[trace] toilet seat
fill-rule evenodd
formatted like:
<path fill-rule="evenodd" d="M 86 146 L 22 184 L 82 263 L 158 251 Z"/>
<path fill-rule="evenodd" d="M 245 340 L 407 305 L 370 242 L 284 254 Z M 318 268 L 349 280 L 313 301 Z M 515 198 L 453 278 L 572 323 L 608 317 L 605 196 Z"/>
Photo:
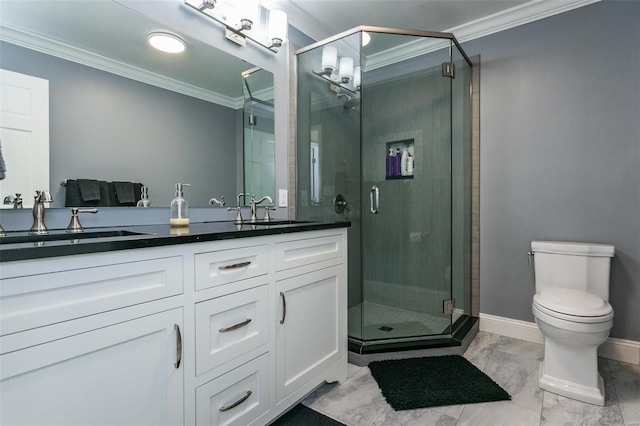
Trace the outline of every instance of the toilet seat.
<path fill-rule="evenodd" d="M 533 304 L 538 310 L 558 319 L 583 323 L 595 323 L 606 322 L 613 318 L 613 309 L 609 303 L 594 295 L 589 293 L 577 290 L 561 288 L 547 288 L 535 294 L 533 300 Z"/>

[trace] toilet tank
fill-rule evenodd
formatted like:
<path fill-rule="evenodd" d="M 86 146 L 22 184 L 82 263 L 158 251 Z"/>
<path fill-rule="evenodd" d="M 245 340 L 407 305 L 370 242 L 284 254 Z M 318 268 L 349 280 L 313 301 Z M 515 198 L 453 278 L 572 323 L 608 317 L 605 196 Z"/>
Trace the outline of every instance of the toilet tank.
<path fill-rule="evenodd" d="M 566 288 L 584 291 L 595 295 L 608 302 L 609 296 L 610 261 L 614 254 L 615 250 L 613 245 L 570 242 L 540 241 L 532 241 L 531 246 L 534 256 L 536 293 L 546 288 Z"/>

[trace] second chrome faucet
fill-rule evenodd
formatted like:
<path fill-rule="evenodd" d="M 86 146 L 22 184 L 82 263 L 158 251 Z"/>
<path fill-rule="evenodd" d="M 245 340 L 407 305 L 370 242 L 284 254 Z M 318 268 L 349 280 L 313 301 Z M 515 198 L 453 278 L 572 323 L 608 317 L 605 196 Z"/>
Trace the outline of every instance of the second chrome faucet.
<path fill-rule="evenodd" d="M 239 193 L 237 197 L 237 207 L 230 207 L 226 210 L 230 211 L 233 210 L 237 210 L 237 214 L 235 219 L 235 223 L 238 224 L 243 223 L 243 219 L 241 214 L 240 199 L 244 197 L 249 197 L 249 203 L 251 216 L 249 222 L 253 223 L 257 222 L 257 205 L 265 201 L 265 200 L 272 204 L 274 200 L 269 196 L 264 196 L 259 199 L 256 199 L 255 195 L 247 193 Z M 265 214 L 265 220 L 271 220 L 267 209 L 267 214 Z"/>

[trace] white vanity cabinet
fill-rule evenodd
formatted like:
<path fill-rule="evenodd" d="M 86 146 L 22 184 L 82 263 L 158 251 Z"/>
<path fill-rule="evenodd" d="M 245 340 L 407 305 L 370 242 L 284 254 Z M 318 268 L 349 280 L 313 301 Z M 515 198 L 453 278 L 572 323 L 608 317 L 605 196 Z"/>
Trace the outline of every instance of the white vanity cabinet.
<path fill-rule="evenodd" d="M 277 355 L 276 362 L 277 400 L 279 404 L 288 405 L 300 397 L 300 390 L 304 393 L 308 392 L 310 384 L 318 385 L 315 379 L 335 365 L 339 366 L 334 380 L 342 380 L 342 374 L 347 374 L 340 371 L 346 352 L 346 308 L 347 293 L 345 253 L 345 242 L 339 234 L 281 242 L 276 245 L 277 291 L 279 302 L 278 308 L 279 318 L 276 333 Z"/>
<path fill-rule="evenodd" d="M 182 258 L 178 256 L 164 256 L 164 251 L 136 252 L 126 255 L 95 255 L 2 264 L 2 279 L 0 293 L 0 424 L 7 425 L 173 425 L 182 423 L 184 415 L 184 368 L 180 365 L 182 354 L 183 309 L 178 300 L 171 301 L 170 297 L 183 292 Z M 108 258 L 117 263 L 105 263 Z"/>
<path fill-rule="evenodd" d="M 266 425 L 324 382 L 347 379 L 346 294 L 346 227 L 109 252 L 1 263 L 0 274 L 0 424 L 129 425 Z"/>

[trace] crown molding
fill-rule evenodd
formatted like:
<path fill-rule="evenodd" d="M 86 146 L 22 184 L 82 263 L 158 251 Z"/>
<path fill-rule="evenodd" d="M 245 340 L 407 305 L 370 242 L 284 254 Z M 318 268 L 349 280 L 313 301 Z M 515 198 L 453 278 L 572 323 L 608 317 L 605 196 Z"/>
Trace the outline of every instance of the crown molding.
<path fill-rule="evenodd" d="M 459 42 L 469 41 L 542 19 L 595 3 L 602 0 L 570 0 L 562 1 L 540 0 L 534 0 L 524 4 L 449 29 L 445 31 L 453 33 Z"/>
<path fill-rule="evenodd" d="M 0 25 L 0 40 L 43 53 L 104 71 L 137 81 L 206 101 L 234 109 L 243 108 L 243 98 L 235 99 L 186 83 L 124 63 L 62 42 L 54 40 L 32 33 L 5 25 Z"/>
<path fill-rule="evenodd" d="M 522 5 L 452 28 L 444 32 L 453 34 L 459 42 L 469 41 L 552 16 L 594 3 L 602 0 L 572 0 L 564 1 L 534 0 Z M 372 55 L 367 59 L 367 69 L 372 70 L 435 51 L 449 47 L 449 40 L 417 39 L 395 48 Z"/>

